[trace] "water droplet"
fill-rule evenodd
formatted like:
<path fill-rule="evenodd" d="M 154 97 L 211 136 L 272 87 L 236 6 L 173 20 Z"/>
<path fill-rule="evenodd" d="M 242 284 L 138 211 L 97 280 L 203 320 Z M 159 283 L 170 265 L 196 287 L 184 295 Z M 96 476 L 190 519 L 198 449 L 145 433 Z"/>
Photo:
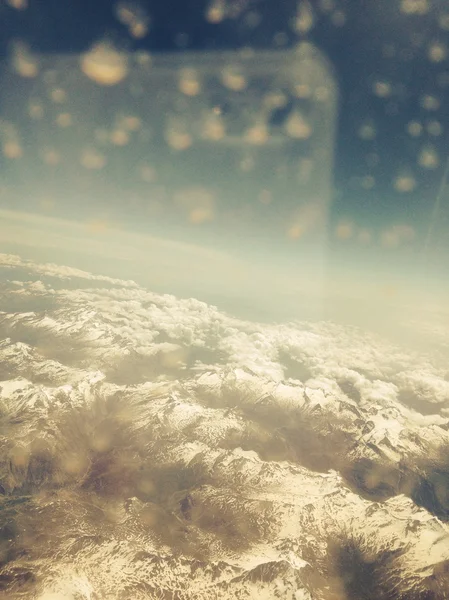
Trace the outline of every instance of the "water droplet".
<path fill-rule="evenodd" d="M 312 28 L 314 24 L 314 16 L 311 4 L 308 0 L 301 0 L 298 4 L 296 17 L 295 21 L 295 25 L 294 29 L 299 33 L 304 35 L 308 33 Z"/>
<path fill-rule="evenodd" d="M 42 154 L 42 158 L 45 163 L 50 166 L 55 166 L 59 164 L 61 159 L 60 155 L 59 154 L 56 150 L 52 149 L 45 149 Z"/>
<path fill-rule="evenodd" d="M 392 90 L 391 86 L 388 82 L 382 81 L 378 81 L 373 84 L 373 91 L 375 95 L 381 98 L 385 98 L 390 96 L 392 92 Z"/>
<path fill-rule="evenodd" d="M 415 237 L 415 231 L 412 226 L 406 225 L 396 225 L 385 230 L 381 234 L 381 243 L 383 247 L 388 248 L 396 248 L 404 244 L 412 241 Z"/>
<path fill-rule="evenodd" d="M 194 187 L 178 191 L 174 196 L 175 203 L 187 212 L 189 222 L 193 224 L 201 224 L 213 220 L 215 211 L 215 198 L 213 193 L 205 188 L 199 187 Z"/>
<path fill-rule="evenodd" d="M 428 52 L 428 56 L 431 61 L 436 63 L 444 61 L 447 55 L 447 49 L 446 45 L 440 42 L 433 42 L 430 46 Z"/>
<path fill-rule="evenodd" d="M 181 72 L 179 83 L 179 88 L 182 93 L 186 95 L 191 97 L 199 95 L 201 91 L 201 85 L 196 71 L 192 69 L 186 69 Z"/>
<path fill-rule="evenodd" d="M 28 109 L 28 113 L 30 117 L 30 118 L 38 120 L 44 117 L 44 110 L 42 105 L 41 103 L 32 101 L 29 105 Z"/>
<path fill-rule="evenodd" d="M 364 189 L 369 190 L 375 187 L 375 179 L 373 176 L 369 175 L 362 178 L 361 183 L 361 185 Z"/>
<path fill-rule="evenodd" d="M 413 137 L 419 137 L 422 133 L 423 128 L 421 123 L 420 123 L 416 121 L 412 121 L 407 124 L 407 133 Z"/>
<path fill-rule="evenodd" d="M 395 179 L 394 183 L 394 187 L 396 191 L 403 193 L 412 192 L 416 187 L 416 181 L 415 177 L 411 174 L 406 173 L 400 175 Z"/>
<path fill-rule="evenodd" d="M 254 145 L 262 145 L 266 143 L 268 139 L 269 135 L 267 127 L 265 123 L 259 123 L 250 128 L 246 131 L 245 138 L 248 142 Z"/>
<path fill-rule="evenodd" d="M 225 1 L 221 0 L 212 0 L 206 11 L 206 19 L 209 23 L 216 24 L 220 23 L 225 19 L 226 15 L 226 5 Z"/>
<path fill-rule="evenodd" d="M 11 58 L 12 68 L 21 76 L 27 78 L 32 78 L 37 76 L 39 72 L 39 67 L 37 59 L 31 52 L 26 44 L 22 42 L 16 42 L 12 44 L 11 51 Z"/>
<path fill-rule="evenodd" d="M 126 77 L 128 69 L 127 58 L 123 53 L 117 51 L 110 45 L 104 42 L 95 45 L 90 51 L 82 56 L 81 61 L 81 68 L 84 74 L 92 80 L 101 85 L 110 86 L 116 85 Z"/>
<path fill-rule="evenodd" d="M 410 14 L 423 15 L 428 13 L 430 9 L 430 5 L 428 0 L 401 0 L 401 4 L 400 7 L 401 11 L 405 14 Z"/>
<path fill-rule="evenodd" d="M 429 94 L 423 96 L 420 100 L 420 104 L 425 110 L 432 111 L 438 110 L 440 107 L 440 100 L 434 96 Z"/>
<path fill-rule="evenodd" d="M 129 142 L 129 132 L 124 129 L 116 129 L 112 131 L 110 135 L 110 139 L 111 143 L 117 146 L 124 146 L 128 144 Z"/>
<path fill-rule="evenodd" d="M 140 39 L 146 36 L 148 32 L 150 23 L 150 18 L 143 6 L 136 2 L 123 1 L 116 4 L 115 9 L 115 13 L 117 18 L 128 30 L 131 35 L 136 39 Z"/>
<path fill-rule="evenodd" d="M 352 238 L 354 233 L 354 225 L 350 222 L 340 222 L 337 226 L 335 232 L 337 238 L 343 241 L 348 240 Z"/>
<path fill-rule="evenodd" d="M 243 91 L 247 86 L 247 80 L 244 74 L 240 68 L 231 66 L 224 68 L 221 74 L 221 79 L 224 86 L 233 91 Z"/>
<path fill-rule="evenodd" d="M 358 135 L 361 139 L 369 141 L 375 139 L 377 134 L 376 128 L 372 122 L 366 122 L 359 127 L 358 131 Z"/>
<path fill-rule="evenodd" d="M 288 136 L 293 138 L 300 139 L 306 139 L 310 137 L 312 133 L 312 127 L 303 117 L 298 111 L 293 111 L 286 121 L 285 126 L 285 130 Z"/>
<path fill-rule="evenodd" d="M 28 0 L 6 0 L 6 3 L 11 7 L 17 10 L 26 10 L 28 7 Z"/>
<path fill-rule="evenodd" d="M 449 13 L 444 13 L 440 15 L 438 21 L 440 28 L 446 31 L 449 31 Z"/>
<path fill-rule="evenodd" d="M 344 12 L 340 10 L 337 10 L 331 14 L 331 21 L 335 27 L 342 27 L 345 25 L 346 21 L 346 16 Z"/>
<path fill-rule="evenodd" d="M 19 141 L 15 140 L 8 140 L 3 143 L 2 148 L 3 154 L 6 158 L 11 159 L 20 159 L 23 155 L 23 151 Z"/>
<path fill-rule="evenodd" d="M 438 154 L 436 150 L 433 146 L 428 145 L 428 146 L 423 147 L 419 155 L 418 160 L 418 164 L 422 167 L 428 169 L 434 169 L 438 167 L 440 162 Z"/>
<path fill-rule="evenodd" d="M 66 93 L 63 89 L 59 88 L 55 88 L 50 91 L 50 98 L 56 103 L 61 103 L 65 102 L 67 98 L 67 94 Z"/>
<path fill-rule="evenodd" d="M 427 125 L 427 132 L 431 135 L 437 137 L 441 135 L 443 131 L 443 128 L 440 122 L 436 121 L 430 121 Z"/>
<path fill-rule="evenodd" d="M 106 164 L 106 160 L 105 156 L 98 151 L 92 148 L 86 148 L 82 153 L 80 161 L 82 166 L 88 169 L 93 170 L 99 170 L 103 168 Z"/>

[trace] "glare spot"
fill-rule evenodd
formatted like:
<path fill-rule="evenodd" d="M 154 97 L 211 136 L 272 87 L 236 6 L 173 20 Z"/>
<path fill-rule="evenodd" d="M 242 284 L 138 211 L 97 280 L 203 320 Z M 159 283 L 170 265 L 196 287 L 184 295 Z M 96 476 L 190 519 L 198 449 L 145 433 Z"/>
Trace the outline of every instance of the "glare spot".
<path fill-rule="evenodd" d="M 401 0 L 401 11 L 405 14 L 410 14 L 423 15 L 428 13 L 430 9 L 430 5 L 428 0 Z"/>
<path fill-rule="evenodd" d="M 104 155 L 94 149 L 88 148 L 83 151 L 81 157 L 80 161 L 82 166 L 88 169 L 93 170 L 99 170 L 103 168 L 106 163 L 106 159 Z"/>
<path fill-rule="evenodd" d="M 148 14 L 145 10 L 139 3 L 135 2 L 122 1 L 116 4 L 115 11 L 117 18 L 128 30 L 131 35 L 136 39 L 140 39 L 146 36 L 148 32 L 150 23 L 150 19 Z"/>
<path fill-rule="evenodd" d="M 27 45 L 22 42 L 15 42 L 12 46 L 11 51 L 12 55 L 11 59 L 13 69 L 21 76 L 27 78 L 32 78 L 37 76 L 39 72 L 39 66 L 36 57 L 32 55 Z"/>
<path fill-rule="evenodd" d="M 435 42 L 430 45 L 428 52 L 428 56 L 431 61 L 436 63 L 444 61 L 447 55 L 447 47 L 443 43 L 439 42 Z"/>
<path fill-rule="evenodd" d="M 358 130 L 358 136 L 362 139 L 367 141 L 372 140 L 376 138 L 377 132 L 375 127 L 373 123 L 369 122 L 368 122 L 361 125 Z"/>
<path fill-rule="evenodd" d="M 421 151 L 418 158 L 418 162 L 421 167 L 429 169 L 434 169 L 438 167 L 440 162 L 438 154 L 436 150 L 433 146 L 425 146 Z"/>
<path fill-rule="evenodd" d="M 116 85 L 126 77 L 127 73 L 127 59 L 125 55 L 119 52 L 107 43 L 102 42 L 97 44 L 87 53 L 82 56 L 81 61 L 81 68 L 84 74 L 92 80 L 101 85 L 109 86 Z"/>
<path fill-rule="evenodd" d="M 65 102 L 67 98 L 67 94 L 66 93 L 63 89 L 59 88 L 56 88 L 50 91 L 50 98 L 56 103 L 61 103 Z"/>
<path fill-rule="evenodd" d="M 226 67 L 221 74 L 221 79 L 224 86 L 233 91 L 243 91 L 247 86 L 247 81 L 245 76 L 239 68 L 233 67 Z"/>
<path fill-rule="evenodd" d="M 124 129 L 116 129 L 110 133 L 110 139 L 111 143 L 117 146 L 124 146 L 128 144 L 129 142 L 129 132 Z"/>
<path fill-rule="evenodd" d="M 191 97 L 199 95 L 201 91 L 201 85 L 197 74 L 194 70 L 190 69 L 186 69 L 181 72 L 181 76 L 179 82 L 179 88 L 182 93 L 186 95 Z"/>
<path fill-rule="evenodd" d="M 297 139 L 306 139 L 310 137 L 312 133 L 312 127 L 303 117 L 298 111 L 294 111 L 288 118 L 285 124 L 285 130 L 288 136 Z"/>
<path fill-rule="evenodd" d="M 422 133 L 423 129 L 422 124 L 416 121 L 412 121 L 407 124 L 407 133 L 413 137 L 419 137 Z"/>
<path fill-rule="evenodd" d="M 336 236 L 339 240 L 343 241 L 347 240 L 353 237 L 354 231 L 354 227 L 352 223 L 348 222 L 342 222 L 337 225 L 335 233 L 336 233 Z"/>
<path fill-rule="evenodd" d="M 36 102 L 30 102 L 28 109 L 28 113 L 30 117 L 30 118 L 38 120 L 44 117 L 44 110 L 42 105 L 40 103 Z"/>
<path fill-rule="evenodd" d="M 346 16 L 344 12 L 340 10 L 336 10 L 331 16 L 331 21 L 335 27 L 342 27 L 345 25 L 346 21 Z"/>
<path fill-rule="evenodd" d="M 385 98 L 390 96 L 392 92 L 392 90 L 391 86 L 388 82 L 382 81 L 378 81 L 373 84 L 373 91 L 375 95 L 381 98 Z"/>
<path fill-rule="evenodd" d="M 443 131 L 443 129 L 441 123 L 437 121 L 432 121 L 427 124 L 427 132 L 431 135 L 435 137 L 437 137 L 441 135 Z"/>
<path fill-rule="evenodd" d="M 314 16 L 311 4 L 308 0 L 300 0 L 298 4 L 297 12 L 295 21 L 295 25 L 294 29 L 299 33 L 304 35 L 308 33 L 312 28 L 314 24 Z"/>
<path fill-rule="evenodd" d="M 217 24 L 224 20 L 226 16 L 226 4 L 224 0 L 212 0 L 208 7 L 206 11 L 206 20 L 210 23 Z"/>
<path fill-rule="evenodd" d="M 428 94 L 423 96 L 420 100 L 420 104 L 425 110 L 432 111 L 438 110 L 440 107 L 440 100 L 434 96 Z"/>
<path fill-rule="evenodd" d="M 4 141 L 2 148 L 3 154 L 6 158 L 11 159 L 20 159 L 23 155 L 23 151 L 21 146 L 19 142 L 14 140 Z"/>
<path fill-rule="evenodd" d="M 416 180 L 413 175 L 409 174 L 402 174 L 397 177 L 394 182 L 394 188 L 399 192 L 405 193 L 413 191 L 416 187 Z"/>

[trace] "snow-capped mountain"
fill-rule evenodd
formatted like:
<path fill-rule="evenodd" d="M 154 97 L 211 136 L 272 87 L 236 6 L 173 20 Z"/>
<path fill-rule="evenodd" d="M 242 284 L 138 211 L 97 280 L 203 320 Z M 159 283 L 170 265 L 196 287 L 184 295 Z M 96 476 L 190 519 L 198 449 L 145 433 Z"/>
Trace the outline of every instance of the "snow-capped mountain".
<path fill-rule="evenodd" d="M 449 383 L 443 360 L 410 351 L 362 331 L 329 323 L 298 323 L 270 325 L 239 321 L 200 301 L 150 293 L 136 284 L 54 265 L 38 265 L 15 256 L 1 255 L 0 341 L 0 592 L 5 598 L 68 599 L 283 599 L 287 600 L 400 599 L 449 599 Z"/>

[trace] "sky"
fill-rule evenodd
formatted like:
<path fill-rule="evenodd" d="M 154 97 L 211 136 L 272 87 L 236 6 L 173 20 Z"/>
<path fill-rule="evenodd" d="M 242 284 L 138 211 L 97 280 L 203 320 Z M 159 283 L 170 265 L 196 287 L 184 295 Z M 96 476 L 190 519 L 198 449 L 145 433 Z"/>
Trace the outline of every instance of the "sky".
<path fill-rule="evenodd" d="M 449 12 L 444 3 L 427 0 L 384 0 L 352 4 L 339 0 L 288 2 L 214 0 L 207 2 L 39 2 L 31 0 L 4 0 L 0 6 L 1 91 L 0 96 L 1 178 L 0 197 L 2 249 L 45 260 L 64 259 L 68 265 L 122 271 L 130 270 L 148 285 L 185 296 L 190 294 L 219 303 L 227 296 L 226 308 L 271 316 L 307 316 L 323 308 L 316 298 L 333 298 L 344 289 L 347 297 L 368 297 L 373 305 L 383 296 L 385 304 L 417 287 L 445 292 L 444 267 L 446 260 L 449 207 L 443 177 L 447 160 L 449 67 L 448 58 Z"/>

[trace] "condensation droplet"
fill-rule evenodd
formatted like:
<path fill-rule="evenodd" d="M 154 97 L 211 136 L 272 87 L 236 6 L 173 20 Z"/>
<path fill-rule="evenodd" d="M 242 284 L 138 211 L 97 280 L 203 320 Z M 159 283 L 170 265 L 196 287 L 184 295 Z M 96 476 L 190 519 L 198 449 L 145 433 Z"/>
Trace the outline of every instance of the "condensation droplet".
<path fill-rule="evenodd" d="M 6 3 L 11 7 L 17 10 L 26 10 L 28 7 L 28 0 L 6 0 Z"/>
<path fill-rule="evenodd" d="M 391 86 L 388 82 L 382 81 L 378 81 L 373 84 L 373 91 L 375 95 L 381 98 L 385 98 L 390 96 L 392 92 L 392 90 Z"/>
<path fill-rule="evenodd" d="M 128 69 L 128 64 L 127 57 L 122 53 L 115 49 L 109 44 L 102 42 L 97 44 L 87 53 L 82 56 L 81 61 L 81 68 L 84 74 L 92 80 L 101 85 L 110 86 L 116 85 L 126 77 Z"/>
<path fill-rule="evenodd" d="M 225 126 L 222 118 L 220 114 L 212 112 L 206 116 L 202 125 L 202 138 L 213 141 L 218 141 L 222 139 L 225 135 Z"/>
<path fill-rule="evenodd" d="M 282 92 L 272 92 L 265 95 L 263 99 L 263 104 L 268 110 L 272 110 L 277 108 L 281 108 L 287 105 L 288 101 L 288 98 L 286 94 Z"/>
<path fill-rule="evenodd" d="M 306 139 L 310 137 L 312 133 L 312 127 L 303 117 L 298 111 L 294 111 L 288 118 L 285 124 L 285 130 L 288 136 L 297 139 Z"/>
<path fill-rule="evenodd" d="M 438 154 L 435 148 L 429 145 L 422 148 L 418 158 L 418 164 L 422 167 L 428 169 L 434 169 L 438 167 L 440 162 Z"/>
<path fill-rule="evenodd" d="M 441 62 L 445 60 L 447 56 L 447 49 L 446 45 L 440 42 L 435 42 L 430 45 L 428 52 L 428 56 L 431 61 L 436 63 Z"/>
<path fill-rule="evenodd" d="M 443 128 L 440 122 L 436 121 L 430 121 L 427 125 L 427 132 L 431 135 L 435 137 L 437 137 L 441 135 L 443 131 Z"/>
<path fill-rule="evenodd" d="M 407 173 L 408 174 L 402 174 L 397 177 L 394 182 L 394 187 L 396 191 L 403 193 L 412 192 L 416 187 L 416 181 L 415 177 L 411 174 Z"/>
<path fill-rule="evenodd" d="M 174 194 L 174 199 L 175 203 L 187 212 L 189 222 L 193 224 L 201 224 L 213 220 L 215 211 L 215 198 L 213 193 L 205 188 L 199 187 L 194 187 L 181 190 Z"/>
<path fill-rule="evenodd" d="M 430 5 L 428 0 L 401 0 L 401 4 L 400 6 L 401 10 L 404 14 L 408 14 L 423 15 L 428 13 L 430 9 Z"/>
<path fill-rule="evenodd" d="M 423 128 L 421 123 L 420 123 L 416 121 L 412 121 L 407 124 L 407 133 L 413 137 L 419 137 L 422 133 Z"/>
<path fill-rule="evenodd" d="M 376 128 L 372 122 L 368 122 L 361 125 L 358 130 L 358 136 L 362 139 L 367 141 L 375 139 L 377 134 Z"/>
<path fill-rule="evenodd" d="M 300 0 L 298 4 L 296 17 L 294 29 L 299 33 L 304 35 L 308 33 L 312 29 L 315 20 L 311 4 L 308 0 Z"/>
<path fill-rule="evenodd" d="M 123 127 L 125 128 L 129 131 L 138 131 L 141 127 L 142 123 L 140 117 L 130 115 L 128 116 L 123 117 L 122 122 Z"/>
<path fill-rule="evenodd" d="M 438 110 L 440 107 L 440 100 L 434 96 L 429 94 L 423 96 L 420 100 L 420 104 L 425 110 L 432 111 Z"/>
<path fill-rule="evenodd" d="M 185 125 L 182 121 L 173 120 L 167 124 L 165 134 L 165 138 L 169 146 L 175 150 L 181 151 L 186 150 L 191 146 L 193 141 L 190 133 L 186 130 Z"/>
<path fill-rule="evenodd" d="M 88 169 L 93 170 L 99 170 L 103 168 L 106 164 L 106 159 L 104 155 L 95 149 L 87 148 L 82 152 L 80 161 L 82 166 Z"/>
<path fill-rule="evenodd" d="M 242 70 L 236 67 L 231 66 L 224 68 L 221 74 L 221 79 L 224 86 L 233 91 L 243 91 L 247 86 L 247 80 Z"/>
<path fill-rule="evenodd" d="M 319 0 L 319 7 L 321 12 L 324 13 L 329 13 L 333 11 L 335 7 L 335 0 Z"/>
<path fill-rule="evenodd" d="M 147 183 L 153 183 L 157 180 L 157 175 L 156 171 L 153 166 L 146 164 L 144 164 L 140 166 L 139 170 L 140 178 Z"/>
<path fill-rule="evenodd" d="M 294 90 L 296 97 L 301 98 L 308 98 L 311 96 L 312 92 L 311 88 L 309 85 L 305 84 L 298 84 L 294 86 Z"/>
<path fill-rule="evenodd" d="M 278 47 L 282 47 L 288 44 L 289 40 L 288 34 L 282 31 L 281 31 L 276 33 L 275 33 L 273 37 L 273 44 Z"/>
<path fill-rule="evenodd" d="M 30 51 L 28 47 L 25 43 L 17 41 L 11 46 L 11 56 L 12 68 L 21 76 L 27 78 L 33 78 L 37 76 L 39 72 L 39 67 L 37 59 Z"/>

